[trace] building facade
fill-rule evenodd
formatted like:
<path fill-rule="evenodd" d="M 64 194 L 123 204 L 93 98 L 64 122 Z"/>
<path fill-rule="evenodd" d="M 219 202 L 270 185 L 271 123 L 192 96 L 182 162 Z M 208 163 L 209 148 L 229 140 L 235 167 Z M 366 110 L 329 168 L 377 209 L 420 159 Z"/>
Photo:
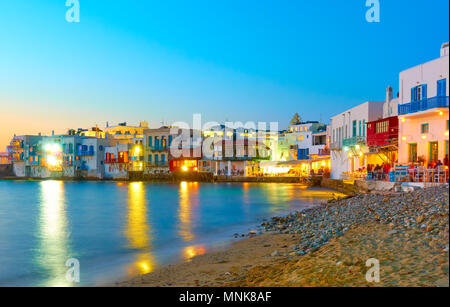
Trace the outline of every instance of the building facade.
<path fill-rule="evenodd" d="M 382 118 L 384 101 L 369 101 L 341 113 L 331 118 L 330 123 L 331 142 L 330 147 L 331 153 L 330 157 L 331 163 L 331 179 L 338 179 L 345 178 L 347 174 L 361 169 L 366 166 L 366 156 L 369 151 L 367 144 L 367 136 L 366 123 L 377 120 Z"/>
<path fill-rule="evenodd" d="M 445 157 L 449 152 L 449 46 L 447 42 L 441 48 L 441 53 L 439 58 L 411 68 L 401 72 L 399 80 L 400 92 L 398 109 L 399 119 L 399 134 L 400 138 L 399 149 L 399 164 L 405 164 L 416 162 L 427 164 L 431 162 L 443 161 Z"/>

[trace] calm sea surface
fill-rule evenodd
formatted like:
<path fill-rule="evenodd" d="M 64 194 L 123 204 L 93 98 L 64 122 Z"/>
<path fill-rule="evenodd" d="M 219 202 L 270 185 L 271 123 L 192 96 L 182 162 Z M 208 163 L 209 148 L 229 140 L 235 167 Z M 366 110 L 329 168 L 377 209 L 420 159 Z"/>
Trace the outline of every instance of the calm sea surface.
<path fill-rule="evenodd" d="M 99 285 L 125 279 L 141 273 L 149 273 L 157 267 L 172 262 L 189 259 L 213 248 L 228 244 L 233 240 L 233 233 L 242 233 L 252 229 L 265 218 L 317 205 L 339 193 L 321 188 L 308 188 L 295 184 L 223 184 L 183 183 L 177 184 L 89 182 L 35 181 L 0 181 L 0 286 L 72 286 L 66 280 L 66 260 L 75 258 L 79 260 L 81 281 L 78 285 Z"/>

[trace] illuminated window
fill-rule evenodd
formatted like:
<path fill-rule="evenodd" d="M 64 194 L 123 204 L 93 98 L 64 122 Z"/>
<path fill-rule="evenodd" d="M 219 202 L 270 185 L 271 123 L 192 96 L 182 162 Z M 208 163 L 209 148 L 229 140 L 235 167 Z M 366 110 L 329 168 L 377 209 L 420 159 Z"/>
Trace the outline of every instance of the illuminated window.
<path fill-rule="evenodd" d="M 424 133 L 429 133 L 429 124 L 422 124 L 421 127 L 421 133 L 426 134 Z"/>

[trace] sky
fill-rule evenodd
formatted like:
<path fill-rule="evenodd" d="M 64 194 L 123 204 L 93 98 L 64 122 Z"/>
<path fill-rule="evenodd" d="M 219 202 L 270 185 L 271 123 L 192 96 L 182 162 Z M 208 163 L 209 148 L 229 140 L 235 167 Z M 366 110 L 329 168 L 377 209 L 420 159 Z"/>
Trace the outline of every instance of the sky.
<path fill-rule="evenodd" d="M 203 121 L 248 121 L 279 122 L 279 128 L 286 128 L 294 112 L 298 112 L 304 120 L 320 120 L 327 123 L 330 117 L 367 100 L 384 100 L 386 87 L 390 85 L 398 92 L 398 76 L 400 71 L 438 57 L 441 44 L 449 40 L 449 2 L 445 0 L 380 0 L 380 23 L 366 22 L 366 0 L 335 1 L 271 0 L 169 0 L 162 1 L 114 0 L 80 0 L 80 23 L 66 22 L 66 0 L 0 0 L 0 152 L 14 134 L 63 133 L 70 128 L 87 128 L 126 121 L 130 125 L 145 120 L 153 127 L 178 121 L 191 122 L 193 113 L 201 113 Z"/>

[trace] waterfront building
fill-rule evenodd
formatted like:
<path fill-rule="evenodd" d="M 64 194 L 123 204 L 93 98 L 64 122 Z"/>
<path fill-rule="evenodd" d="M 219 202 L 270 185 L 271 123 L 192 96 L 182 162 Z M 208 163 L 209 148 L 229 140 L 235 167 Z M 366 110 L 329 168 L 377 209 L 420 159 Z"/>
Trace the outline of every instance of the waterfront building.
<path fill-rule="evenodd" d="M 37 136 L 29 135 L 25 135 L 21 136 L 14 136 L 10 143 L 8 147 L 8 151 L 10 155 L 11 162 L 13 165 L 13 172 L 15 176 L 20 177 L 25 177 L 29 176 L 30 172 L 30 168 L 32 165 L 39 164 L 38 145 L 43 137 L 39 135 Z"/>
<path fill-rule="evenodd" d="M 335 179 L 339 179 L 347 177 L 352 173 L 366 168 L 366 156 L 369 151 L 367 144 L 367 138 L 366 123 L 374 121 L 382 118 L 384 101 L 369 101 L 354 107 L 331 118 L 330 123 L 330 127 L 331 143 L 330 147 L 331 153 L 330 157 L 331 173 L 331 178 Z"/>
<path fill-rule="evenodd" d="M 68 134 L 60 135 L 43 136 L 39 135 L 35 136 L 28 135 L 24 136 L 15 136 L 12 140 L 8 148 L 13 165 L 13 172 L 18 177 L 47 178 L 54 178 L 58 177 L 71 178 L 78 178 L 80 177 L 100 179 L 104 177 L 104 147 L 110 143 L 110 140 L 106 139 L 81 136 L 73 130 L 69 130 Z"/>
<path fill-rule="evenodd" d="M 383 118 L 372 121 L 367 123 L 367 145 L 369 149 L 367 156 L 367 165 L 371 164 L 375 166 L 378 165 L 388 164 L 393 167 L 398 161 L 398 142 L 399 140 L 398 135 L 399 123 L 397 113 L 398 115 L 398 98 L 393 99 L 393 90 L 391 86 L 388 86 L 386 90 L 386 99 L 383 108 Z"/>
<path fill-rule="evenodd" d="M 171 133 L 171 127 L 161 127 L 157 129 L 148 129 L 144 130 L 144 146 L 145 154 L 144 158 L 145 164 L 145 174 L 154 174 L 169 173 L 169 149 L 172 142 L 174 136 Z"/>
<path fill-rule="evenodd" d="M 289 131 L 286 135 L 286 139 L 290 147 L 291 156 L 295 158 L 294 160 L 308 160 L 310 159 L 309 155 L 318 155 L 320 150 L 324 150 L 326 143 L 326 125 L 315 121 L 308 121 L 306 122 L 302 122 L 295 125 L 289 126 L 288 131 Z"/>
<path fill-rule="evenodd" d="M 139 124 L 139 126 L 129 126 L 126 122 L 117 124 L 118 125 L 110 126 L 109 126 L 108 122 L 107 125 L 105 129 L 104 128 L 104 132 L 110 134 L 114 139 L 121 140 L 127 140 L 131 142 L 132 143 L 134 138 L 138 137 L 142 137 L 144 134 L 145 129 L 148 129 L 148 123 L 144 121 Z"/>
<path fill-rule="evenodd" d="M 398 113 L 400 121 L 399 126 L 399 164 L 405 164 L 416 162 L 421 162 L 426 165 L 430 162 L 443 161 L 449 152 L 449 43 L 442 44 L 440 57 L 433 60 L 400 72 L 399 83 L 400 89 L 399 98 Z"/>
<path fill-rule="evenodd" d="M 121 144 L 115 140 L 114 143 L 109 146 L 105 146 L 105 157 L 104 161 L 105 169 L 105 177 L 113 179 L 128 179 L 129 154 L 129 144 Z"/>
<path fill-rule="evenodd" d="M 10 154 L 7 152 L 0 152 L 0 164 L 9 164 L 11 163 L 10 158 Z"/>

